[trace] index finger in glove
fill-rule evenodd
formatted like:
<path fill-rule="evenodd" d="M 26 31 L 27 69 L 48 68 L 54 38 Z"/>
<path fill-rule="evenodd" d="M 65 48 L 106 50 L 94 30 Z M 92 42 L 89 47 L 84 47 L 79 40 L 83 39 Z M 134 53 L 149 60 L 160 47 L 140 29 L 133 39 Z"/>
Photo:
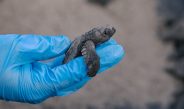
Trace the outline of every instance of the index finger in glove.
<path fill-rule="evenodd" d="M 20 35 L 20 40 L 18 44 L 17 48 L 19 52 L 19 55 L 25 59 L 28 59 L 36 61 L 44 60 L 48 59 L 64 54 L 68 48 L 70 46 L 71 42 L 69 38 L 63 35 L 59 36 L 48 36 L 38 35 L 26 34 L 24 35 Z"/>

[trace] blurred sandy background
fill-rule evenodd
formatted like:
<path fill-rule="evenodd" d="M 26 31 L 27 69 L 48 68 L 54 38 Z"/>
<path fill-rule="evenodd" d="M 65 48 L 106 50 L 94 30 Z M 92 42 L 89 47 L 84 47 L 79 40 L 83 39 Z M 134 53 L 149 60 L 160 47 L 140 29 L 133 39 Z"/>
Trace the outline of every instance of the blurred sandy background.
<path fill-rule="evenodd" d="M 166 54 L 170 51 L 170 47 L 163 45 L 157 38 L 156 30 L 157 26 L 157 17 L 155 9 L 156 5 L 156 0 L 116 0 L 110 4 L 107 8 L 105 8 L 87 3 L 86 0 L 0 0 L 0 34 L 13 33 L 24 34 L 28 33 L 54 35 L 64 34 L 73 39 L 77 36 L 95 26 L 109 24 L 114 26 L 117 28 L 117 32 L 114 38 L 125 47 L 126 55 L 122 62 L 105 73 L 98 75 L 83 88 L 76 93 L 66 97 L 57 97 L 51 98 L 40 104 L 34 105 L 0 101 L 0 109 L 22 109 L 20 108 L 27 109 L 127 109 L 123 106 L 129 105 L 142 109 L 147 107 L 148 105 L 157 104 L 164 108 L 171 100 L 171 94 L 174 90 L 177 84 L 178 83 L 163 71 L 166 62 L 165 60 Z"/>

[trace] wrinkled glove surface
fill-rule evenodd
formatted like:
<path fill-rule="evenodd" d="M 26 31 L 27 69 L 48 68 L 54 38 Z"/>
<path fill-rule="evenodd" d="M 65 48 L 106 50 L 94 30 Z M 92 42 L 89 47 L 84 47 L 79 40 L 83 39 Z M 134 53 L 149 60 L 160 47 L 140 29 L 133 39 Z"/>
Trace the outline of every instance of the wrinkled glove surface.
<path fill-rule="evenodd" d="M 86 74 L 87 70 L 84 60 L 82 56 L 75 59 L 66 64 L 62 64 L 65 55 L 64 55 L 71 43 L 70 39 L 65 36 L 48 36 L 28 34 L 23 35 L 15 34 L 8 34 L 4 35 L 0 35 L 0 99 L 10 101 L 22 102 L 31 103 L 39 103 L 50 97 L 58 96 L 62 96 L 70 94 L 76 91 L 86 84 L 90 79 Z M 96 47 L 97 52 L 100 58 L 100 68 L 99 73 L 111 67 L 119 62 L 123 57 L 124 53 L 123 49 L 121 45 L 117 44 L 115 40 L 112 39 Z"/>

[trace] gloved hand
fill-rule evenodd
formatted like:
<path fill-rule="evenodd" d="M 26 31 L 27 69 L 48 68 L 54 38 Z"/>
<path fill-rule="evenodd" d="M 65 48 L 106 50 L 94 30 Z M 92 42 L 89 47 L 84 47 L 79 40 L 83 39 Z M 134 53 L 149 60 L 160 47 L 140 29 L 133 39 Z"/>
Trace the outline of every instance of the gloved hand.
<path fill-rule="evenodd" d="M 68 48 L 71 42 L 66 36 L 58 36 L 56 37 L 52 36 L 33 35 L 29 34 L 25 35 L 11 34 L 5 35 L 0 35 L 0 99 L 4 100 L 21 102 L 32 103 L 37 103 L 41 102 L 50 97 L 57 96 L 62 96 L 70 94 L 76 91 L 86 84 L 85 83 L 91 79 L 86 75 L 87 69 L 83 57 L 79 57 L 66 64 L 62 65 L 62 61 L 64 58 L 64 54 Z M 100 57 L 100 63 L 101 69 L 100 67 L 99 73 L 111 67 L 119 62 L 122 58 L 124 54 L 123 48 L 119 45 L 112 39 L 100 45 L 96 49 L 98 54 Z M 42 60 L 48 60 L 43 62 Z"/>

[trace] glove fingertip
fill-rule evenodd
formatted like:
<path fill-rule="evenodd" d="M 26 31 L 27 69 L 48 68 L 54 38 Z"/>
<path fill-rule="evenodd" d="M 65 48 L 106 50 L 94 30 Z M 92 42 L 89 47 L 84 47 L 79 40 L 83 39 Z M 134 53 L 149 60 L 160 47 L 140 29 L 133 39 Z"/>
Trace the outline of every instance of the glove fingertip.
<path fill-rule="evenodd" d="M 117 51 L 113 53 L 114 55 L 113 56 L 115 61 L 116 59 L 118 63 L 122 58 L 123 60 L 124 55 L 125 57 L 125 52 L 123 46 L 119 45 L 115 45 L 114 48 L 115 49 L 117 49 L 114 51 Z"/>
<path fill-rule="evenodd" d="M 108 42 L 110 44 L 118 44 L 115 39 L 111 38 Z"/>
<path fill-rule="evenodd" d="M 123 47 L 120 45 L 109 45 L 109 46 L 104 48 L 99 51 L 97 51 L 97 52 L 100 57 L 100 67 L 101 65 L 99 72 L 103 72 L 103 71 L 108 69 L 117 64 L 122 60 L 125 54 Z"/>

